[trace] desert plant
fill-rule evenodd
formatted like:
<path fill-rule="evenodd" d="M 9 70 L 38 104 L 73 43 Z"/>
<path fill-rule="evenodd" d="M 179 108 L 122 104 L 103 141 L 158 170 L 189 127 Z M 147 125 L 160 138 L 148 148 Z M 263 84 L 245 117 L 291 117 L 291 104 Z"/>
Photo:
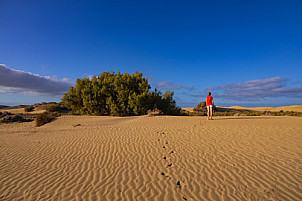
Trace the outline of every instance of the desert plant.
<path fill-rule="evenodd" d="M 36 126 L 39 127 L 45 124 L 50 122 L 55 119 L 55 118 L 59 116 L 60 115 L 56 112 L 42 112 L 44 113 L 37 114 L 36 119 Z"/>
<path fill-rule="evenodd" d="M 207 110 L 206 106 L 206 102 L 204 101 L 200 102 L 193 110 L 193 111 L 197 111 L 206 112 Z"/>
<path fill-rule="evenodd" d="M 147 111 L 149 112 L 147 112 L 149 116 L 152 116 L 161 114 L 161 110 L 160 110 L 156 108 L 152 110 L 151 109 Z"/>
<path fill-rule="evenodd" d="M 14 115 L 12 113 L 8 112 L 0 112 L 0 118 L 2 118 L 9 115 Z"/>
<path fill-rule="evenodd" d="M 25 108 L 24 109 L 25 112 L 32 112 L 34 110 L 35 106 L 33 105 L 31 105 Z"/>
<path fill-rule="evenodd" d="M 7 115 L 1 119 L 1 122 L 5 123 L 14 122 L 23 122 L 24 120 L 22 116 L 18 115 Z"/>
<path fill-rule="evenodd" d="M 138 72 L 131 75 L 127 73 L 124 74 L 111 72 L 104 72 L 98 76 L 94 76 L 91 78 L 77 79 L 76 86 L 70 88 L 69 92 L 65 93 L 62 102 L 67 108 L 79 114 L 100 115 L 125 116 L 130 115 L 142 115 L 147 114 L 147 111 L 157 108 L 165 114 L 176 114 L 180 112 L 180 108 L 176 108 L 176 104 L 173 98 L 174 92 L 167 91 L 163 94 L 155 89 L 153 92 L 150 92 L 150 86 L 147 78 L 143 78 L 142 73 Z"/>
<path fill-rule="evenodd" d="M 58 103 L 60 104 L 56 103 L 52 103 L 49 105 L 45 107 L 46 111 L 51 112 L 58 112 L 60 113 L 64 111 L 68 111 L 68 108 L 64 106 L 65 105 Z"/>

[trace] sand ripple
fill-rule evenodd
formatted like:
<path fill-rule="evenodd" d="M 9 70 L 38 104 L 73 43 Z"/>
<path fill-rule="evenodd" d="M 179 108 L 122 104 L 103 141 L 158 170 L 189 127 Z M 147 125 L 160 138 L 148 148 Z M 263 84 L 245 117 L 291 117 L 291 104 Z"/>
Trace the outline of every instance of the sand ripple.
<path fill-rule="evenodd" d="M 302 200 L 302 118 L 288 117 L 273 117 L 237 118 L 219 117 L 212 121 L 207 121 L 198 117 L 170 117 L 166 116 L 146 117 L 96 117 L 64 116 L 51 123 L 39 128 L 34 127 L 34 122 L 15 124 L 0 124 L 0 200 L 134 200 Z"/>

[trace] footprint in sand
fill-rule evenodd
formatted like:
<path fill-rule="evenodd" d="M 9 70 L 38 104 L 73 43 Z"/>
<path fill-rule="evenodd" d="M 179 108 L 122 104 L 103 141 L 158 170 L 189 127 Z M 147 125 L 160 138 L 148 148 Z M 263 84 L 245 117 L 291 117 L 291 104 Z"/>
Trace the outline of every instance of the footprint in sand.
<path fill-rule="evenodd" d="M 171 167 L 172 166 L 172 162 L 171 164 L 168 164 L 168 167 Z"/>
<path fill-rule="evenodd" d="M 161 174 L 163 176 L 168 177 L 170 176 L 165 175 L 165 173 L 163 171 Z"/>

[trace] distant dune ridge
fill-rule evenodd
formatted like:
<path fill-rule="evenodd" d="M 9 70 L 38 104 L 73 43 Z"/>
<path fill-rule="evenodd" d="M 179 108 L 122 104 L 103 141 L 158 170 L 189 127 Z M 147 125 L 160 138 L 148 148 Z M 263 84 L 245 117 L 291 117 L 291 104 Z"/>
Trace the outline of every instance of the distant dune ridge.
<path fill-rule="evenodd" d="M 272 116 L 256 117 L 215 117 L 215 121 L 207 121 L 205 117 L 175 116 L 146 116 L 124 117 L 88 116 L 61 116 L 55 121 L 40 127 L 35 127 L 35 122 L 4 124 L 0 124 L 0 200 L 106 200 L 110 201 L 127 200 L 174 200 L 298 200 L 302 200 L 302 146 L 302 117 L 276 117 Z"/>
<path fill-rule="evenodd" d="M 9 106 L 4 105 L 0 105 L 0 109 L 8 108 Z"/>
<path fill-rule="evenodd" d="M 274 107 L 255 107 L 249 108 L 245 107 L 235 106 L 230 107 L 230 108 L 237 109 L 242 109 L 258 111 L 264 111 L 279 112 L 280 110 L 287 111 L 302 112 L 302 105 L 293 105 L 291 106 Z"/>
<path fill-rule="evenodd" d="M 302 112 L 302 105 L 293 105 L 291 106 L 272 107 L 253 107 L 247 108 L 249 107 L 236 106 L 226 107 L 222 107 L 216 106 L 219 108 L 221 108 L 225 110 L 232 109 L 244 110 L 255 111 L 264 111 L 279 112 L 280 110 L 287 111 Z M 0 105 L 0 111 L 5 111 L 15 113 L 24 113 L 24 108 L 28 106 L 28 105 L 9 106 Z M 40 113 L 45 111 L 45 110 L 38 107 L 32 112 L 29 113 Z M 194 108 L 181 108 L 192 113 Z"/>
<path fill-rule="evenodd" d="M 302 105 L 294 105 L 290 106 L 274 107 L 249 107 L 236 106 L 226 107 L 217 107 L 222 108 L 226 110 L 231 109 L 245 110 L 252 111 L 264 111 L 279 112 L 280 110 L 287 111 L 302 112 Z M 181 108 L 183 109 L 192 113 L 194 108 Z"/>

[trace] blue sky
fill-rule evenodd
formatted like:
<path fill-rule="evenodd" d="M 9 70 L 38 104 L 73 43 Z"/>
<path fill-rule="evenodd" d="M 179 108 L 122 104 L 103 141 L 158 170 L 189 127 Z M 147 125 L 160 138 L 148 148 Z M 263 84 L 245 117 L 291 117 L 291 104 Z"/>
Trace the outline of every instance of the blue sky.
<path fill-rule="evenodd" d="M 177 105 L 183 107 L 193 107 L 205 99 L 207 92 L 211 89 L 216 105 L 223 106 L 239 105 L 244 106 L 279 106 L 297 104 L 302 105 L 302 6 L 301 0 L 229 1 L 220 0 L 206 1 L 199 0 L 175 1 L 76 1 L 0 0 L 1 15 L 0 24 L 0 105 L 31 104 L 44 101 L 59 101 L 63 94 L 76 79 L 99 74 L 105 71 L 117 71 L 133 73 L 139 71 L 149 78 L 152 89 L 156 87 L 162 91 L 169 90 L 174 91 Z"/>

